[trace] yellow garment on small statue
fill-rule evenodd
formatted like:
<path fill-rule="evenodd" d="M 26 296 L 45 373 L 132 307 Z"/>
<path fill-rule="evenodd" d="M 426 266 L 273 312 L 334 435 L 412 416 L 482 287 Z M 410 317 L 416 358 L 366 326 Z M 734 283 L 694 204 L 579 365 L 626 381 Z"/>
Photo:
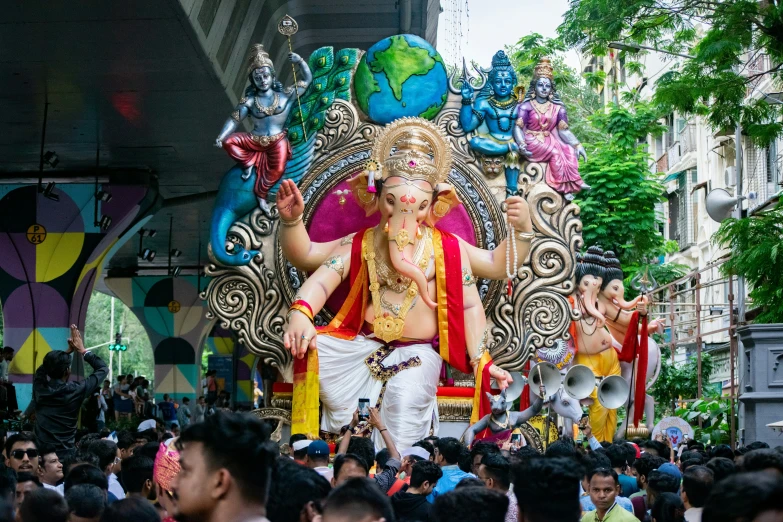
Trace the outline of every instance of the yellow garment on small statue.
<path fill-rule="evenodd" d="M 617 426 L 617 409 L 610 410 L 602 406 L 597 399 L 597 387 L 590 395 L 594 402 L 588 407 L 589 419 L 593 434 L 599 442 L 605 441 L 612 442 Z M 612 347 L 597 354 L 588 354 L 578 350 L 575 359 L 575 364 L 581 364 L 589 367 L 597 377 L 605 377 L 622 374 L 617 353 Z"/>

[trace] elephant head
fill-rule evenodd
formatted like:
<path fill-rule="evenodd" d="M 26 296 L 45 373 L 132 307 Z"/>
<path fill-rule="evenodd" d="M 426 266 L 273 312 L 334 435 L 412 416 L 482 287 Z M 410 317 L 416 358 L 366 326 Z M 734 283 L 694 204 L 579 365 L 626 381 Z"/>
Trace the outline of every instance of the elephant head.
<path fill-rule="evenodd" d="M 603 280 L 606 271 L 603 265 L 603 252 L 601 248 L 596 246 L 591 246 L 584 255 L 577 254 L 576 261 L 577 298 L 587 314 L 595 318 L 598 326 L 602 328 L 605 323 L 605 317 L 598 309 L 596 305 Z"/>
<path fill-rule="evenodd" d="M 612 251 L 606 251 L 603 255 L 605 266 L 606 264 L 605 276 L 602 283 L 599 298 L 607 301 L 624 310 L 630 310 L 636 307 L 642 296 L 638 296 L 629 302 L 624 299 L 625 291 L 623 281 L 624 277 L 620 263 Z"/>
<path fill-rule="evenodd" d="M 416 283 L 422 301 L 434 310 L 436 304 L 429 296 L 427 290 L 427 279 L 424 273 L 413 261 L 413 254 L 417 240 L 422 237 L 422 227 L 432 226 L 447 214 L 453 206 L 459 204 L 452 186 L 445 183 L 451 168 L 451 152 L 447 139 L 440 128 L 430 122 L 416 118 L 401 118 L 385 128 L 374 144 L 371 161 L 367 164 L 367 169 L 348 181 L 354 196 L 369 216 L 378 210 L 381 216 L 380 228 L 386 235 L 391 263 L 396 271 Z"/>

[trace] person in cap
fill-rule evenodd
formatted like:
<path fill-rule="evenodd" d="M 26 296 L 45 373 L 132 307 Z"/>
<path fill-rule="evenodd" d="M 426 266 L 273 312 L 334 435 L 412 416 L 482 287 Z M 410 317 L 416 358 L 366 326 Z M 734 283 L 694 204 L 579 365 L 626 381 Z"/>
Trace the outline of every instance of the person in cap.
<path fill-rule="evenodd" d="M 313 442 L 308 439 L 301 439 L 293 442 L 290 447 L 293 453 L 293 460 L 299 464 L 306 466 L 307 464 L 307 450 L 308 446 Z"/>
<path fill-rule="evenodd" d="M 413 467 L 417 462 L 424 461 L 430 461 L 431 453 L 422 447 L 414 446 L 405 450 L 401 454 L 401 458 L 400 479 L 409 484 Z"/>
<path fill-rule="evenodd" d="M 311 443 L 307 447 L 307 455 L 305 461 L 306 466 L 316 471 L 327 480 L 331 482 L 333 475 L 333 470 L 328 467 L 329 462 L 330 450 L 328 444 L 324 441 L 319 439 L 312 441 L 307 441 Z"/>

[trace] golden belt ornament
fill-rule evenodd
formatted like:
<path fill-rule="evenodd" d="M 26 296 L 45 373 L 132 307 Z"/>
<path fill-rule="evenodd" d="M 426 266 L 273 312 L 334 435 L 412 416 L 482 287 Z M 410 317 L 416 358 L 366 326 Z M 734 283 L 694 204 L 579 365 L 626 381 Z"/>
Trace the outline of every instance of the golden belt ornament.
<path fill-rule="evenodd" d="M 251 140 L 256 143 L 257 143 L 263 147 L 266 147 L 275 142 L 279 140 L 285 133 L 279 133 L 272 135 L 268 136 L 262 135 L 257 135 L 251 134 Z"/>

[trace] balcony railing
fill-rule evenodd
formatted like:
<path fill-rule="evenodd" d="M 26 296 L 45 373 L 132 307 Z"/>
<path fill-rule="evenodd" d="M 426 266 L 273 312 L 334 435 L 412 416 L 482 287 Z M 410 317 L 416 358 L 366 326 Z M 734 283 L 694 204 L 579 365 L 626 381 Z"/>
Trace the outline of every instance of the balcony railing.
<path fill-rule="evenodd" d="M 688 122 L 679 134 L 680 151 L 683 156 L 690 152 L 696 152 L 696 125 Z"/>
<path fill-rule="evenodd" d="M 681 157 L 681 153 L 679 140 L 675 142 L 675 143 L 671 145 L 667 151 L 668 160 L 668 164 L 669 168 L 670 168 L 677 164 Z"/>

